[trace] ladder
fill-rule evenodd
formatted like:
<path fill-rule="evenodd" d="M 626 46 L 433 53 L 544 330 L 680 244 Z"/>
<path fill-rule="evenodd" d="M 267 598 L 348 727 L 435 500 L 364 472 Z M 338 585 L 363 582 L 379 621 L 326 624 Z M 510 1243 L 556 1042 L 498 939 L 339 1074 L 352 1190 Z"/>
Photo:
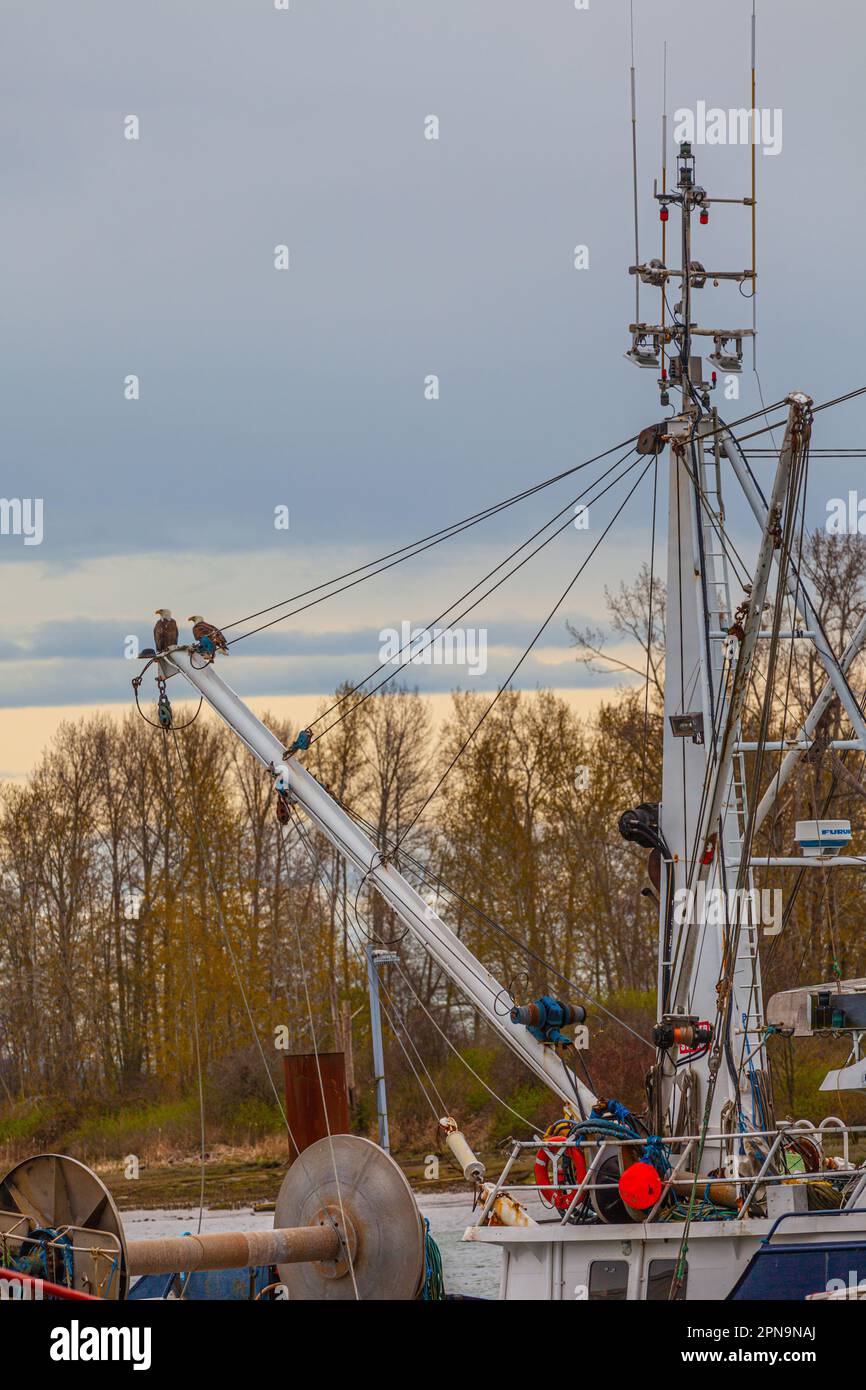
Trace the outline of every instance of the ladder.
<path fill-rule="evenodd" d="M 721 490 L 721 451 L 719 434 L 716 430 L 710 440 L 702 441 L 698 451 L 699 482 L 702 494 L 700 513 L 704 556 L 708 622 L 711 635 L 725 633 L 733 623 L 734 607 L 731 596 L 730 564 L 723 544 L 724 508 Z M 721 806 L 721 841 L 718 851 L 725 861 L 739 864 L 742 856 L 748 816 L 748 799 L 744 753 L 738 748 L 733 757 L 730 775 Z M 754 982 L 757 1000 L 761 999 L 758 955 L 759 947 L 757 914 L 748 913 L 744 918 L 740 932 L 735 979 L 747 992 L 746 1027 L 749 1034 L 750 1051 L 758 1045 L 764 1019 L 755 1010 Z M 717 731 L 724 728 L 738 650 L 736 639 L 726 642 L 713 635 L 709 644 L 710 676 Z M 749 867 L 745 888 L 751 894 L 754 890 L 753 872 Z"/>

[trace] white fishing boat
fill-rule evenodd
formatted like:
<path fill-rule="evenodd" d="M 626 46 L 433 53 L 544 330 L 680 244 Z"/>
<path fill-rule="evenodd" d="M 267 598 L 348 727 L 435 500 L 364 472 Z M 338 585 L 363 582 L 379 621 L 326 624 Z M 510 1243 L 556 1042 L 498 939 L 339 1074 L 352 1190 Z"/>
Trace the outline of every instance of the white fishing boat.
<path fill-rule="evenodd" d="M 852 1057 L 830 1077 L 831 1090 L 866 1088 L 859 1046 L 866 1027 L 866 979 L 832 979 L 762 998 L 758 866 L 782 883 L 793 873 L 863 874 L 866 856 L 849 848 L 850 826 L 817 818 L 798 827 L 798 852 L 773 857 L 755 853 L 756 837 L 801 759 L 808 755 L 831 700 L 838 700 L 851 731 L 831 747 L 866 752 L 863 703 L 847 676 L 866 636 L 864 619 L 843 652 L 834 652 L 800 568 L 801 521 L 810 447 L 817 414 L 836 402 L 815 403 L 803 388 L 738 422 L 725 423 L 714 400 L 719 378 L 737 375 L 756 327 L 702 308 L 729 293 L 739 311 L 755 290 L 754 195 L 721 199 L 700 184 L 693 147 L 685 141 L 676 149 L 676 175 L 654 190 L 662 227 L 662 255 L 631 267 L 636 286 L 659 292 L 659 319 L 631 323 L 629 359 L 655 375 L 664 416 L 640 428 L 625 450 L 639 481 L 650 469 L 667 468 L 667 633 L 662 784 L 655 800 L 626 810 L 612 830 L 647 854 L 647 889 L 658 903 L 658 1019 L 646 1044 L 645 1106 L 640 1112 L 592 1089 L 578 1071 L 587 1013 L 552 973 L 549 994 L 525 1001 L 491 973 L 446 922 L 441 900 L 413 884 L 410 858 L 399 844 L 387 849 L 303 765 L 313 734 L 302 730 L 288 749 L 226 683 L 220 645 L 203 629 L 191 644 L 174 642 L 150 656 L 137 682 L 155 676 L 164 737 L 176 733 L 168 690 L 189 689 L 209 706 L 253 756 L 271 785 L 286 839 L 309 825 L 326 838 L 344 860 L 353 883 L 378 892 L 404 928 L 496 1035 L 551 1092 L 551 1128 L 513 1138 L 501 1174 L 490 1180 L 462 1134 L 460 1117 L 443 1117 L 443 1138 L 478 1202 L 464 1240 L 500 1250 L 502 1300 L 800 1300 L 866 1280 L 866 1176 L 863 1129 L 829 1115 L 818 1123 L 778 1117 L 765 1053 L 772 1035 L 848 1039 Z M 0 1184 L 0 1232 L 17 1250 L 51 1252 L 42 1272 L 58 1286 L 107 1298 L 126 1297 L 134 1277 L 157 1279 L 168 1297 L 192 1270 L 258 1271 L 258 1292 L 277 1286 L 294 1299 L 415 1298 L 427 1282 L 424 1234 L 412 1192 L 386 1153 L 366 1139 L 330 1135 L 299 1156 L 277 1201 L 275 1232 L 127 1243 L 111 1199 L 97 1178 L 72 1159 L 43 1155 L 19 1165 Z M 793 738 L 769 738 L 769 697 L 758 711 L 757 730 L 743 731 L 747 697 L 760 658 L 772 674 L 789 643 L 812 644 L 824 684 Z M 748 269 L 706 268 L 693 255 L 696 230 L 723 203 L 740 204 L 753 223 L 753 260 Z M 721 489 L 739 489 L 755 524 L 747 582 L 738 581 Z M 761 481 L 743 449 L 742 432 L 765 435 L 778 426 L 784 437 Z"/>

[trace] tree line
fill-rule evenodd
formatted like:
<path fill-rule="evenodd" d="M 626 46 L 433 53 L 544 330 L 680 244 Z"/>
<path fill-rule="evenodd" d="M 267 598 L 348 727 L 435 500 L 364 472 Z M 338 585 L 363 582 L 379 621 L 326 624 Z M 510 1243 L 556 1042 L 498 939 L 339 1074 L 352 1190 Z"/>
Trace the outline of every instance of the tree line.
<path fill-rule="evenodd" d="M 0 794 L 0 1121 L 39 1109 L 40 1124 L 17 1132 L 40 1138 L 101 1107 L 195 1091 L 200 1070 L 208 1082 L 212 1116 L 247 1086 L 269 1103 L 271 1080 L 280 1088 L 280 1052 L 352 1048 L 358 1127 L 373 1123 L 364 948 L 369 940 L 394 947 L 399 960 L 382 973 L 395 1132 L 410 1142 L 445 1104 L 488 1133 L 552 1114 L 556 1107 L 500 1050 L 436 965 L 415 947 L 386 905 L 293 810 L 284 828 L 268 778 L 231 734 L 205 715 L 167 735 L 131 710 L 122 720 L 95 715 L 64 725 L 25 783 L 5 785 Z M 664 588 L 646 571 L 608 596 L 609 629 L 628 645 L 607 645 L 604 634 L 571 630 L 578 658 L 600 669 L 649 673 L 648 685 L 630 684 L 585 720 L 550 690 L 505 691 L 479 726 L 489 696 L 455 691 L 449 716 L 436 728 L 423 695 L 394 685 L 366 699 L 341 688 L 343 719 L 304 756 L 307 767 L 364 826 L 383 854 L 398 852 L 405 875 L 518 998 L 549 992 L 589 1006 L 591 1041 L 585 1060 L 595 1087 L 639 1105 L 649 1050 L 610 1015 L 645 1035 L 653 1018 L 657 962 L 657 906 L 647 890 L 646 855 L 616 833 L 620 812 L 660 796 L 664 636 Z M 794 894 L 786 885 L 784 930 L 761 948 L 765 991 L 861 973 L 866 938 L 858 873 L 804 874 Z M 820 814 L 851 817 L 857 836 L 864 827 L 863 758 L 829 748 L 846 723 L 834 700 L 812 751 L 783 791 L 777 814 L 764 825 L 756 852 L 791 853 L 794 819 Z M 858 538 L 817 537 L 807 555 L 822 605 L 822 622 L 838 652 L 864 613 L 864 553 Z M 805 645 L 792 644 L 772 695 L 772 736 L 791 735 L 824 681 Z M 792 1109 L 815 1090 L 805 1053 L 778 1043 L 772 1051 L 778 1105 Z M 764 693 L 759 670 L 746 722 L 755 727 Z M 267 720 L 287 743 L 298 732 Z M 193 712 L 177 706 L 178 727 Z"/>

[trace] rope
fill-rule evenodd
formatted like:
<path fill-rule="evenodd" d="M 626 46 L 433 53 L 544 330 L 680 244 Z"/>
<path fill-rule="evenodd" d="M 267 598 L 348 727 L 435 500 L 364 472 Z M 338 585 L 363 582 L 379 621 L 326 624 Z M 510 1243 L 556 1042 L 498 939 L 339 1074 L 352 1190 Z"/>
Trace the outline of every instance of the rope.
<path fill-rule="evenodd" d="M 63 1281 L 66 1288 L 74 1288 L 74 1259 L 72 1238 L 68 1230 L 47 1227 L 33 1229 L 20 1246 L 18 1256 L 12 1257 L 4 1243 L 2 1249 L 3 1267 L 15 1272 L 48 1281 L 55 1271 L 49 1269 L 48 1247 L 62 1258 L 63 1270 Z"/>
<path fill-rule="evenodd" d="M 425 1237 L 425 1281 L 421 1297 L 423 1301 L 440 1301 L 445 1299 L 445 1289 L 444 1276 L 441 1255 L 439 1248 L 431 1233 L 429 1219 L 424 1217 Z"/>

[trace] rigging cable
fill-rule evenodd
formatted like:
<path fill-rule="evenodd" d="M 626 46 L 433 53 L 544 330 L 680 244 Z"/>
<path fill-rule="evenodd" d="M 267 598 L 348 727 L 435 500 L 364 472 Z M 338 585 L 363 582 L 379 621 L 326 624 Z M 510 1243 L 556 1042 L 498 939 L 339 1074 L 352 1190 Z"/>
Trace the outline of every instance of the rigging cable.
<path fill-rule="evenodd" d="M 450 885 L 440 876 L 432 873 L 400 843 L 386 838 L 386 847 L 391 849 L 398 864 L 403 861 L 409 864 L 430 887 L 438 891 L 442 889 L 476 915 L 486 926 L 501 935 L 547 972 L 596 1008 L 638 1040 L 654 1050 L 654 1045 L 582 987 L 556 969 L 554 965 L 485 911 Z M 375 827 L 341 801 L 341 808 L 368 833 L 375 833 Z M 480 887 L 488 886 L 481 881 Z"/>
<path fill-rule="evenodd" d="M 382 662 L 316 717 L 309 727 L 314 727 L 355 694 L 360 694 L 360 698 L 347 710 L 317 735 L 312 741 L 322 737 L 393 679 L 397 672 L 403 669 L 420 654 L 412 650 L 413 641 L 412 637 L 398 649 L 397 656 L 408 649 L 408 655 L 375 686 L 367 690 L 365 684 L 392 662 Z M 451 611 L 558 520 L 566 512 L 570 512 L 580 500 L 628 457 L 633 450 L 629 449 L 614 465 L 562 508 L 539 529 L 468 590 L 455 600 L 424 628 L 420 630 L 422 636 L 430 636 L 429 646 L 435 639 L 434 629 Z M 451 625 L 460 621 L 500 587 L 543 549 L 573 524 L 571 516 L 566 521 L 457 615 L 448 620 Z M 593 499 L 584 506 L 593 505 L 636 467 L 640 461 L 639 455 Z"/>
<path fill-rule="evenodd" d="M 187 795 L 200 854 L 214 901 L 220 930 L 232 967 L 253 1037 L 272 1090 L 276 1104 L 305 1175 L 309 1176 L 302 1152 L 294 1137 L 290 1123 L 267 1061 L 223 913 L 221 897 L 213 873 L 210 860 L 203 837 L 195 798 L 191 790 L 192 780 L 182 753 L 176 731 L 172 728 L 173 740 Z M 325 1214 L 346 1253 L 356 1301 L 359 1297 L 354 1270 L 354 1261 L 348 1245 L 328 1209 L 324 1206 Z M 332 1158 L 338 1195 L 340 1191 L 339 1178 L 332 1150 Z"/>
<path fill-rule="evenodd" d="M 398 961 L 397 967 L 414 997 L 437 1030 L 462 1064 L 493 1098 L 497 1102 L 530 1130 L 536 1127 L 505 1101 L 473 1067 L 451 1041 L 426 1007 Z M 393 1018 L 385 1008 L 386 1016 L 396 1037 L 437 1120 L 444 1114 L 449 1115 L 453 1112 L 443 1099 L 407 1028 L 403 1025 L 405 1033 L 442 1107 L 442 1112 L 437 1112 L 403 1044 Z M 299 817 L 296 817 L 300 835 L 312 863 L 326 889 L 330 889 L 335 902 L 339 896 L 332 880 L 325 869 L 317 868 L 317 858 Z M 384 982 L 380 980 L 381 987 L 385 993 L 396 1016 L 397 1008 Z M 342 901 L 344 929 L 348 930 L 348 914 Z M 357 957 L 362 965 L 366 964 L 356 944 L 352 942 Z M 371 941 L 376 939 L 376 932 L 365 932 Z"/>
<path fill-rule="evenodd" d="M 320 1060 L 320 1053 L 311 1001 L 303 948 L 297 919 L 293 917 L 293 923 L 309 1025 L 313 1046 L 322 1110 L 333 1170 L 342 1228 L 347 1229 L 346 1217 L 338 1166 L 336 1157 Z M 286 874 L 286 881 L 290 884 L 291 879 L 284 834 L 278 832 L 278 840 L 280 855 Z M 345 1244 L 355 1299 L 361 1301 L 354 1271 L 354 1261 L 348 1242 Z"/>
<path fill-rule="evenodd" d="M 239 635 L 228 644 L 233 645 L 247 637 L 350 588 L 392 567 L 386 560 L 398 564 L 417 555 L 532 496 L 622 449 L 629 449 L 636 443 L 637 435 L 608 449 L 461 520 L 311 588 L 303 591 L 223 626 L 222 630 L 227 631 L 261 616 L 357 575 L 353 582 L 322 596 L 318 599 L 257 628 Z M 372 574 L 364 574 L 364 570 L 372 570 Z"/>
<path fill-rule="evenodd" d="M 449 764 L 424 802 L 398 840 L 398 847 L 437 794 L 452 769 L 474 738 L 476 733 L 548 626 L 600 545 L 652 466 L 650 462 L 640 475 L 587 555 L 510 672 L 505 682 L 501 685 L 463 744 Z"/>
<path fill-rule="evenodd" d="M 200 1129 L 200 1183 L 197 1234 L 201 1234 L 204 1207 L 206 1168 L 206 1135 L 205 1106 L 196 979 L 191 944 L 187 896 L 184 890 L 185 871 L 184 837 L 177 810 L 172 771 L 168 745 L 168 729 L 161 726 L 162 746 L 166 770 L 166 783 L 169 807 L 177 835 L 179 850 L 178 875 L 183 894 L 182 903 L 182 917 L 192 1008 L 194 1048 L 196 1065 Z M 188 1282 L 187 1278 L 183 1286 L 185 1293 Z"/>
<path fill-rule="evenodd" d="M 461 520 L 386 554 L 239 619 L 221 625 L 224 632 L 268 613 L 355 576 L 359 576 L 355 582 L 360 583 L 392 566 L 382 563 L 398 556 L 410 558 L 442 540 L 447 539 L 533 495 L 628 445 L 636 444 L 637 434 L 580 463 Z M 781 399 L 765 409 L 757 410 L 739 418 L 731 424 L 734 428 L 766 415 L 766 410 L 772 410 L 785 403 Z M 303 610 L 298 609 L 282 615 L 271 622 L 231 640 L 229 646 Z M 347 585 L 340 589 L 333 589 L 314 602 L 322 602 L 355 585 Z M 865 387 L 825 404 L 835 404 L 866 391 Z M 771 430 L 774 426 L 768 426 L 754 433 L 759 435 Z M 382 569 L 373 569 L 380 564 Z M 368 569 L 374 573 L 365 574 Z"/>

